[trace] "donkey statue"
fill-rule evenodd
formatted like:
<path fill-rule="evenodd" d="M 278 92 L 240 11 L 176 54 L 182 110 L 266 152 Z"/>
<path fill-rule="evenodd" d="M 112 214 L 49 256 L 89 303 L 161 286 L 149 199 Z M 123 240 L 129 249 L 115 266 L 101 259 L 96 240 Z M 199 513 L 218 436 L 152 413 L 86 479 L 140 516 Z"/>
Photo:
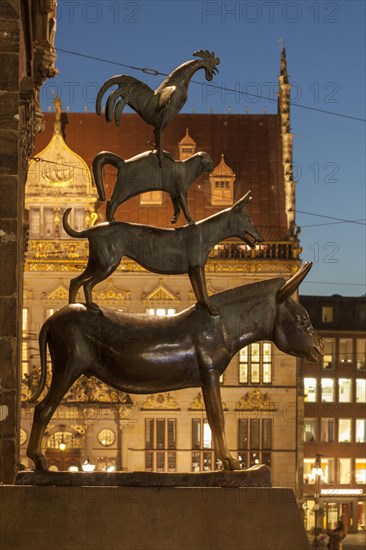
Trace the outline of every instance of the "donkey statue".
<path fill-rule="evenodd" d="M 54 412 L 74 382 L 82 375 L 93 376 L 121 391 L 139 394 L 148 394 L 201 386 L 209 424 L 212 431 L 216 456 L 222 461 L 225 470 L 240 469 L 239 461 L 230 454 L 225 437 L 219 378 L 235 354 L 244 347 L 259 340 L 271 340 L 283 352 L 316 362 L 323 351 L 323 343 L 314 330 L 306 310 L 291 297 L 312 266 L 308 262 L 288 281 L 279 278 L 237 287 L 214 295 L 212 300 L 219 313 L 218 317 L 211 316 L 205 307 L 197 304 L 171 317 L 155 318 L 142 314 L 130 314 L 102 308 L 89 308 L 81 303 L 66 306 L 48 318 L 42 327 L 39 337 L 41 365 L 41 377 L 38 389 L 29 401 L 34 403 L 44 391 L 47 371 L 47 343 L 49 348 L 52 364 L 52 381 L 46 396 L 36 406 L 27 454 L 34 461 L 36 470 L 48 470 L 47 462 L 41 450 L 43 434 Z"/>

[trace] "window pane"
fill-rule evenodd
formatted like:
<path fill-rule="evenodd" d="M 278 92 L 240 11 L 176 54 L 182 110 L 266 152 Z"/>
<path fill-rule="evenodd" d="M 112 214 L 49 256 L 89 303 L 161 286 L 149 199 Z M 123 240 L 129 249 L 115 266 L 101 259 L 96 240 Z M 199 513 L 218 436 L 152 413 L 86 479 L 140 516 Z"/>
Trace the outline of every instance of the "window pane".
<path fill-rule="evenodd" d="M 192 455 L 192 471 L 196 472 L 200 471 L 200 465 L 201 453 L 199 452 L 193 452 Z"/>
<path fill-rule="evenodd" d="M 259 419 L 250 419 L 250 449 L 259 449 L 260 447 L 260 424 Z"/>
<path fill-rule="evenodd" d="M 159 449 L 164 449 L 165 447 L 165 419 L 157 419 L 156 422 L 156 448 Z"/>
<path fill-rule="evenodd" d="M 321 401 L 324 402 L 333 402 L 334 400 L 334 379 L 328 378 L 322 378 L 321 381 Z"/>
<path fill-rule="evenodd" d="M 40 237 L 40 209 L 32 208 L 30 209 L 29 220 L 29 235 L 31 239 L 36 239 Z"/>
<path fill-rule="evenodd" d="M 316 419 L 312 418 L 305 418 L 304 421 L 304 442 L 314 442 L 316 439 Z"/>
<path fill-rule="evenodd" d="M 335 419 L 333 418 L 322 418 L 321 423 L 321 441 L 324 442 L 330 443 L 334 442 L 335 430 Z"/>
<path fill-rule="evenodd" d="M 162 472 L 165 470 L 165 453 L 163 452 L 157 452 L 156 455 L 156 471 L 159 472 L 159 471 Z"/>
<path fill-rule="evenodd" d="M 254 362 L 259 363 L 260 361 L 260 344 L 258 343 L 254 343 L 252 344 L 251 345 L 251 360 L 252 364 Z"/>
<path fill-rule="evenodd" d="M 243 450 L 241 449 L 245 450 L 248 449 L 248 420 L 246 419 L 239 419 L 238 422 L 238 449 Z"/>
<path fill-rule="evenodd" d="M 238 458 L 240 462 L 241 468 L 241 469 L 245 469 L 248 468 L 248 453 L 246 452 L 238 452 Z"/>
<path fill-rule="evenodd" d="M 338 441 L 341 443 L 350 443 L 351 441 L 351 419 L 341 419 L 340 417 L 339 422 L 338 437 Z"/>
<path fill-rule="evenodd" d="M 334 368 L 335 346 L 335 339 L 324 339 L 324 346 L 325 346 L 323 359 L 322 360 L 324 369 L 332 369 Z"/>
<path fill-rule="evenodd" d="M 351 388 L 352 386 L 352 380 L 350 379 L 345 379 L 341 378 L 343 379 L 339 379 L 339 402 L 346 403 L 351 402 L 352 396 Z"/>
<path fill-rule="evenodd" d="M 145 455 L 145 470 L 148 471 L 153 471 L 153 452 L 146 452 Z"/>
<path fill-rule="evenodd" d="M 355 462 L 355 480 L 357 484 L 366 484 L 366 459 L 356 459 Z"/>
<path fill-rule="evenodd" d="M 270 363 L 271 361 L 271 343 L 269 342 L 263 342 L 263 361 L 267 363 Z"/>
<path fill-rule="evenodd" d="M 152 419 L 145 419 L 145 448 L 148 449 L 153 449 L 154 447 L 154 420 Z"/>
<path fill-rule="evenodd" d="M 340 458 L 339 461 L 339 483 L 342 484 L 350 484 L 351 480 L 351 459 L 349 458 Z"/>
<path fill-rule="evenodd" d="M 332 323 L 333 321 L 333 307 L 331 306 L 323 306 L 322 309 L 322 322 L 325 323 Z"/>
<path fill-rule="evenodd" d="M 305 483 L 309 484 L 314 483 L 315 479 L 313 473 L 312 475 L 312 471 L 314 464 L 314 459 L 304 459 L 303 465 L 304 479 L 304 483 Z"/>
<path fill-rule="evenodd" d="M 85 228 L 85 212 L 84 208 L 78 208 L 74 209 L 74 227 L 76 231 L 83 231 Z"/>
<path fill-rule="evenodd" d="M 44 227 L 45 231 L 44 231 L 46 239 L 47 238 L 52 238 L 54 235 L 54 210 L 51 208 L 45 208 L 44 211 Z"/>
<path fill-rule="evenodd" d="M 192 449 L 200 449 L 201 447 L 201 420 L 199 419 L 192 419 Z"/>
<path fill-rule="evenodd" d="M 239 382 L 242 383 L 248 383 L 248 364 L 244 363 L 239 363 Z"/>
<path fill-rule="evenodd" d="M 323 471 L 323 478 L 322 478 L 325 483 L 334 483 L 335 481 L 335 476 L 334 459 L 332 458 L 321 458 L 321 467 Z"/>
<path fill-rule="evenodd" d="M 168 419 L 168 448 L 171 449 L 175 449 L 176 447 L 176 419 Z"/>
<path fill-rule="evenodd" d="M 343 338 L 339 339 L 339 359 L 340 363 L 344 364 L 348 363 L 352 363 L 353 357 L 353 343 L 352 339 L 341 339 Z"/>
<path fill-rule="evenodd" d="M 210 427 L 206 418 L 203 422 L 203 448 L 206 449 L 211 449 L 212 447 L 212 436 Z"/>
<path fill-rule="evenodd" d="M 366 401 L 366 380 L 364 379 L 356 379 L 356 402 L 361 403 L 365 403 Z"/>
<path fill-rule="evenodd" d="M 357 369 L 360 370 L 364 370 L 366 367 L 366 339 L 357 339 L 356 342 L 356 361 Z"/>
<path fill-rule="evenodd" d="M 264 363 L 263 366 L 263 383 L 271 383 L 272 379 L 272 371 L 271 364 L 269 363 Z"/>
<path fill-rule="evenodd" d="M 260 464 L 260 455 L 259 451 L 255 451 L 257 452 L 251 452 L 249 453 L 250 457 L 250 467 Z"/>
<path fill-rule="evenodd" d="M 168 452 L 168 472 L 175 472 L 176 470 L 176 453 L 174 452 Z"/>
<path fill-rule="evenodd" d="M 206 471 L 212 470 L 212 452 L 204 452 L 203 455 L 203 470 Z"/>
<path fill-rule="evenodd" d="M 264 464 L 270 467 L 271 467 L 271 453 L 269 452 L 262 452 L 262 464 Z"/>
<path fill-rule="evenodd" d="M 304 378 L 304 398 L 305 402 L 314 402 L 317 400 L 316 385 L 316 379 L 314 378 Z"/>
<path fill-rule="evenodd" d="M 268 450 L 272 448 L 272 420 L 270 419 L 263 419 L 262 422 L 262 449 L 264 450 Z"/>
<path fill-rule="evenodd" d="M 356 419 L 356 433 L 355 435 L 356 439 L 356 443 L 365 443 L 366 441 L 366 420 L 364 419 Z"/>
<path fill-rule="evenodd" d="M 252 363 L 251 366 L 251 382 L 252 384 L 256 384 L 260 382 L 260 364 L 258 363 Z"/>

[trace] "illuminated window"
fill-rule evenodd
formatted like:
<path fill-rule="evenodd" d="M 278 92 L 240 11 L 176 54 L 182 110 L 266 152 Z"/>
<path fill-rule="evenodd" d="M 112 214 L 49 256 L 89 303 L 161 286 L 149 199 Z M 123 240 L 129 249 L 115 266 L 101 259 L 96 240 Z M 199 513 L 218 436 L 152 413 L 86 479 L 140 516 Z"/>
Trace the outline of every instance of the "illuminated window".
<path fill-rule="evenodd" d="M 22 375 L 29 374 L 29 312 L 28 308 L 23 308 L 22 311 Z"/>
<path fill-rule="evenodd" d="M 342 364 L 348 364 L 353 362 L 353 343 L 352 339 L 340 338 L 339 341 L 339 362 Z"/>
<path fill-rule="evenodd" d="M 366 401 L 366 380 L 364 379 L 356 379 L 356 403 L 365 403 Z"/>
<path fill-rule="evenodd" d="M 351 482 L 351 459 L 349 458 L 339 458 L 338 461 L 338 476 L 339 484 L 350 484 Z"/>
<path fill-rule="evenodd" d="M 366 484 L 366 459 L 355 459 L 355 480 L 356 484 Z"/>
<path fill-rule="evenodd" d="M 304 378 L 304 401 L 307 402 L 316 402 L 317 400 L 317 392 L 316 379 L 314 378 Z"/>
<path fill-rule="evenodd" d="M 213 470 L 215 467 L 212 437 L 211 429 L 208 423 L 207 419 L 193 418 L 192 421 L 192 471 L 206 471 Z"/>
<path fill-rule="evenodd" d="M 366 367 L 366 339 L 364 338 L 358 338 L 356 341 L 356 362 L 357 370 L 364 370 Z"/>
<path fill-rule="evenodd" d="M 151 191 L 143 193 L 140 196 L 140 204 L 143 205 L 161 205 L 162 203 L 162 191 L 158 190 L 154 190 L 156 191 Z"/>
<path fill-rule="evenodd" d="M 226 163 L 224 159 L 224 155 L 222 154 L 220 163 L 215 167 L 210 176 L 211 202 L 212 205 L 217 205 L 228 206 L 233 204 L 234 194 L 234 184 L 236 177 L 233 171 Z"/>
<path fill-rule="evenodd" d="M 338 382 L 339 382 L 339 402 L 342 403 L 350 403 L 352 400 L 352 381 L 353 380 L 349 379 L 340 378 Z"/>
<path fill-rule="evenodd" d="M 356 428 L 355 439 L 356 443 L 366 443 L 366 420 L 364 419 L 356 419 L 355 428 Z"/>
<path fill-rule="evenodd" d="M 324 369 L 334 369 L 335 347 L 335 343 L 336 343 L 335 339 L 326 339 L 325 337 L 324 342 L 324 346 L 325 346 L 323 359 L 322 360 L 322 365 Z"/>
<path fill-rule="evenodd" d="M 322 378 L 321 381 L 321 401 L 324 402 L 333 402 L 334 400 L 334 379 L 332 378 Z"/>
<path fill-rule="evenodd" d="M 335 440 L 335 419 L 333 418 L 322 418 L 321 421 L 321 441 L 327 443 L 333 443 Z"/>
<path fill-rule="evenodd" d="M 351 419 L 346 419 L 340 418 L 338 422 L 339 422 L 338 427 L 338 439 L 339 443 L 350 443 L 351 441 Z"/>
<path fill-rule="evenodd" d="M 47 238 L 52 238 L 54 235 L 54 209 L 52 208 L 45 208 L 44 211 L 44 237 Z"/>
<path fill-rule="evenodd" d="M 315 442 L 317 438 L 316 435 L 317 420 L 314 418 L 305 418 L 304 421 L 304 442 Z"/>
<path fill-rule="evenodd" d="M 40 209 L 38 208 L 30 208 L 29 215 L 29 235 L 31 239 L 35 239 L 40 238 L 40 231 L 41 227 L 40 218 Z"/>
<path fill-rule="evenodd" d="M 322 322 L 325 323 L 332 323 L 333 321 L 333 307 L 331 306 L 323 306 L 322 309 Z"/>
<path fill-rule="evenodd" d="M 272 347 L 270 342 L 258 342 L 250 345 L 239 351 L 239 383 L 246 384 L 270 384 L 272 381 Z"/>
<path fill-rule="evenodd" d="M 145 471 L 152 471 L 162 472 L 166 471 L 171 472 L 176 470 L 176 451 L 172 451 L 176 449 L 176 419 L 172 418 L 158 418 L 154 419 L 148 417 L 145 421 Z"/>
<path fill-rule="evenodd" d="M 321 470 L 322 468 L 321 482 L 326 483 L 334 483 L 335 478 L 334 473 L 334 459 L 321 457 Z M 304 461 L 304 482 L 308 484 L 315 484 L 317 476 L 314 470 L 315 466 L 315 462 L 314 458 L 305 458 Z"/>
<path fill-rule="evenodd" d="M 272 433 L 272 419 L 238 419 L 238 455 L 242 468 L 250 467 L 259 464 L 265 464 L 271 467 Z"/>
<path fill-rule="evenodd" d="M 151 316 L 171 316 L 175 314 L 176 313 L 176 309 L 172 308 L 150 308 L 146 310 L 146 313 Z"/>

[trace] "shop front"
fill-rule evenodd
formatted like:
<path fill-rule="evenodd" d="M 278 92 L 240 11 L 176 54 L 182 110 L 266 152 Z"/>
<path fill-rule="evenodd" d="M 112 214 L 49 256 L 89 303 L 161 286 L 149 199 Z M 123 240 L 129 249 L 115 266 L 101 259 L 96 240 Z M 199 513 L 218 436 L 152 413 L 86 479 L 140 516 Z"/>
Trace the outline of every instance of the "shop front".
<path fill-rule="evenodd" d="M 321 524 L 323 530 L 334 529 L 338 520 L 343 522 L 348 533 L 353 533 L 361 531 L 365 531 L 366 496 L 362 489 L 322 489 L 317 503 L 314 496 L 305 497 L 304 512 L 305 527 L 307 531 L 311 531 L 315 526 L 317 517 L 319 518 L 317 522 L 319 527 Z"/>

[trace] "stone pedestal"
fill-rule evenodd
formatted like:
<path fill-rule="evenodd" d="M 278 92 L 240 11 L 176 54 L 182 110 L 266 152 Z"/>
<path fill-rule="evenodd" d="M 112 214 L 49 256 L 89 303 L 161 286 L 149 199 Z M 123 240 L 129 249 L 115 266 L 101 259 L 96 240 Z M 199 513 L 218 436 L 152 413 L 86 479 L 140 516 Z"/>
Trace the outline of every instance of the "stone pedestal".
<path fill-rule="evenodd" d="M 308 542 L 292 490 L 279 488 L 229 487 L 190 488 L 168 487 L 83 487 L 7 486 L 0 487 L 1 507 L 0 521 L 1 545 L 2 550 L 63 550 L 106 550 L 111 548 L 125 550 L 303 550 L 308 549 Z"/>

